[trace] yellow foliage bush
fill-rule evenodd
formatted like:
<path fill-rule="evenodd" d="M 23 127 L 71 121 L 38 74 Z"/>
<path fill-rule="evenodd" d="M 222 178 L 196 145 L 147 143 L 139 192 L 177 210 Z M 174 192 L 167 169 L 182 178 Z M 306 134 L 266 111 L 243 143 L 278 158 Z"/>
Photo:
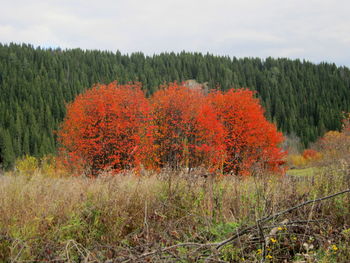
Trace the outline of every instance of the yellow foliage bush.
<path fill-rule="evenodd" d="M 41 160 L 41 167 L 40 165 L 41 174 L 48 177 L 57 177 L 55 178 L 70 176 L 67 169 L 63 164 L 61 160 L 55 156 L 51 155 L 45 155 Z"/>
<path fill-rule="evenodd" d="M 15 166 L 16 169 L 19 174 L 24 174 L 22 175 L 30 176 L 34 175 L 35 172 L 37 172 L 39 167 L 38 166 L 39 162 L 38 162 L 37 158 L 27 155 L 22 158 L 16 161 Z"/>
<path fill-rule="evenodd" d="M 45 177 L 66 177 L 68 173 L 67 169 L 64 166 L 55 156 L 51 155 L 47 155 L 39 159 L 32 156 L 27 155 L 22 158 L 17 160 L 15 164 L 15 169 L 17 174 L 28 176 L 39 175 Z"/>
<path fill-rule="evenodd" d="M 45 175 L 50 177 L 55 176 L 56 170 L 56 164 L 55 159 L 53 156 L 49 155 L 48 156 L 44 156 L 41 160 L 41 173 Z"/>
<path fill-rule="evenodd" d="M 291 166 L 299 167 L 303 167 L 307 165 L 308 161 L 308 160 L 301 155 L 292 155 L 290 156 L 289 157 L 289 162 L 293 165 Z"/>

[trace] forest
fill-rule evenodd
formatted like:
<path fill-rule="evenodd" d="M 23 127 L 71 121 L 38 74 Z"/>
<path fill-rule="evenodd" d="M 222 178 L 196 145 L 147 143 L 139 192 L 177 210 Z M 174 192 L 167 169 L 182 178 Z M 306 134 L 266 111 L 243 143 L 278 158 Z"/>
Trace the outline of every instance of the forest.
<path fill-rule="evenodd" d="M 272 122 L 287 136 L 296 136 L 300 138 L 302 146 L 306 147 L 329 130 L 341 130 L 342 112 L 350 111 L 350 70 L 346 67 L 342 67 L 327 63 L 314 64 L 307 61 L 293 60 L 285 58 L 235 58 L 196 53 L 163 53 L 151 56 L 147 56 L 142 53 L 125 54 L 94 50 L 68 49 L 67 50 L 35 47 L 27 44 L 0 44 L 0 162 L 3 169 L 11 168 L 17 158 L 27 155 L 41 157 L 57 151 L 57 131 L 66 113 L 66 106 L 79 94 L 98 83 L 107 84 L 115 80 L 123 84 L 135 81 L 141 82 L 143 91 L 150 97 L 161 85 L 175 81 L 180 82 L 193 79 L 206 85 L 210 89 L 219 89 L 225 92 L 231 88 L 247 88 L 254 91 L 265 109 L 265 117 Z"/>

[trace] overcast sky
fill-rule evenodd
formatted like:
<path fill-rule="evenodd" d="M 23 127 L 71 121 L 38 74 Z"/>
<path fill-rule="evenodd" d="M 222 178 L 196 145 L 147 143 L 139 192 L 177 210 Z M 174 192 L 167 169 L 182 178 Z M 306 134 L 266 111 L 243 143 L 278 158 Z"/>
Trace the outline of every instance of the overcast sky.
<path fill-rule="evenodd" d="M 149 55 L 164 52 L 196 51 L 207 53 L 240 57 L 284 57 L 305 59 L 317 63 L 323 61 L 350 66 L 350 1 L 346 0 L 217 0 L 213 1 L 199 0 L 63 0 L 56 1 L 43 0 L 1 0 L 0 17 L 0 43 L 29 43 L 36 46 L 69 48 L 96 49 L 115 51 L 119 50 L 123 53 L 141 51 Z"/>

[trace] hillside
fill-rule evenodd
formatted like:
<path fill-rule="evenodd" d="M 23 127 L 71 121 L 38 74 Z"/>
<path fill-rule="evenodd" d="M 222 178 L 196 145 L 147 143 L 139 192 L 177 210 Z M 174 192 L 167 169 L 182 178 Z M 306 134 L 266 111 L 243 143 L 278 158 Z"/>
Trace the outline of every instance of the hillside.
<path fill-rule="evenodd" d="M 322 63 L 318 65 L 309 62 L 282 58 L 278 59 L 268 58 L 264 60 L 257 58 L 247 58 L 241 59 L 183 52 L 179 54 L 171 53 L 164 53 L 152 56 L 136 53 L 130 55 L 101 51 L 85 51 L 78 49 L 68 50 L 35 48 L 30 45 L 0 45 L 0 163 L 4 168 L 11 167 L 16 157 L 27 154 L 39 156 L 55 152 L 57 146 L 54 132 L 65 115 L 65 105 L 81 92 L 95 83 L 108 83 L 114 80 L 124 83 L 131 81 L 139 81 L 143 83 L 143 88 L 147 95 L 152 95 L 159 85 L 168 82 L 194 79 L 202 83 L 207 81 L 209 89 L 219 86 L 224 90 L 234 87 L 247 87 L 256 91 L 266 109 L 266 117 L 277 124 L 279 129 L 286 134 L 295 134 L 300 137 L 303 144 L 307 145 L 328 130 L 340 129 L 341 111 L 350 111 L 350 70 L 345 67 L 338 67 L 333 64 Z"/>

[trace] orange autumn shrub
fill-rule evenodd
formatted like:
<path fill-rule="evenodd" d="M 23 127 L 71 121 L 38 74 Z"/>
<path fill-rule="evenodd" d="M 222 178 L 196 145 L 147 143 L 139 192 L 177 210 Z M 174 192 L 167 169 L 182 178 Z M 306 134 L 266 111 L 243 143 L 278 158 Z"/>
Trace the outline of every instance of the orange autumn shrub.
<path fill-rule="evenodd" d="M 220 91 L 216 91 L 210 94 L 207 101 L 214 107 L 221 123 L 223 124 L 225 132 L 225 141 L 226 153 L 223 167 L 224 173 L 231 173 L 241 175 L 248 174 L 253 169 L 267 169 L 278 172 L 282 171 L 281 167 L 285 163 L 284 159 L 286 155 L 278 146 L 283 140 L 283 134 L 278 132 L 274 124 L 267 121 L 264 115 L 263 109 L 258 100 L 254 96 L 254 92 L 246 89 L 232 89 L 224 93 Z"/>
<path fill-rule="evenodd" d="M 155 157 L 153 166 L 160 168 L 168 166 L 174 169 L 183 168 L 189 168 L 203 166 L 210 168 L 217 167 L 221 160 L 224 153 L 224 133 L 223 126 L 218 119 L 212 106 L 206 103 L 206 99 L 203 93 L 199 90 L 195 90 L 176 83 L 172 83 L 167 86 L 157 91 L 152 98 L 152 120 L 153 136 L 154 142 L 153 146 Z"/>
<path fill-rule="evenodd" d="M 321 159 L 322 158 L 322 154 L 319 152 L 315 150 L 311 149 L 307 149 L 305 150 L 304 150 L 302 155 L 305 159 L 308 162 L 306 163 L 310 163 Z"/>
<path fill-rule="evenodd" d="M 59 139 L 63 147 L 62 151 L 66 152 L 68 157 L 66 160 L 75 166 L 88 168 L 88 174 L 97 175 L 99 171 L 106 169 L 111 169 L 116 172 L 126 169 L 130 169 L 139 165 L 142 155 L 141 138 L 146 137 L 146 133 L 145 127 L 149 117 L 149 103 L 141 89 L 140 84 L 136 84 L 120 85 L 115 82 L 108 85 L 98 85 L 78 96 L 67 108 L 67 114 L 59 132 Z"/>
<path fill-rule="evenodd" d="M 117 172 L 143 166 L 147 169 L 160 169 L 166 167 L 174 169 L 204 167 L 212 171 L 220 171 L 226 174 L 246 175 L 257 169 L 267 169 L 273 171 L 282 171 L 284 162 L 285 154 L 279 147 L 283 137 L 273 124 L 267 121 L 258 99 L 254 98 L 254 92 L 245 89 L 231 90 L 225 92 L 215 91 L 207 95 L 199 89 L 192 89 L 181 84 L 172 83 L 159 89 L 151 98 L 147 99 L 141 89 L 140 83 L 121 85 L 114 82 L 108 85 L 98 85 L 78 96 L 67 108 L 67 115 L 58 134 L 59 140 L 62 146 L 61 154 L 69 165 L 77 172 L 87 169 L 87 173 L 95 176 L 102 171 L 108 169 Z"/>

